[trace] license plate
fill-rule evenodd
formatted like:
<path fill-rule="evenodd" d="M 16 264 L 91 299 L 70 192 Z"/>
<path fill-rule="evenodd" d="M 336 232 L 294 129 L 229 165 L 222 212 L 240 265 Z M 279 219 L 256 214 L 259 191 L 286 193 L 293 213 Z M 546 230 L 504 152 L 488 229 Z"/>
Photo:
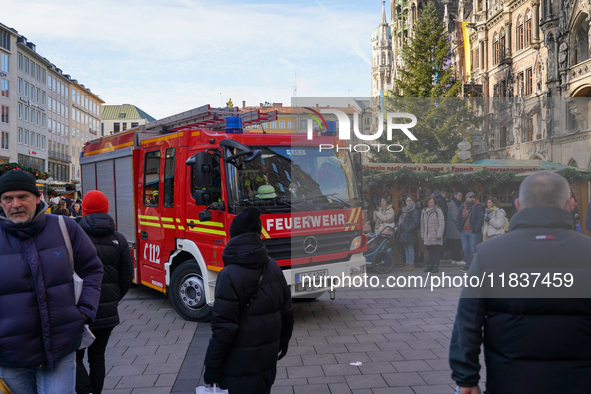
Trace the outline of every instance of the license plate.
<path fill-rule="evenodd" d="M 308 282 L 309 280 L 313 281 L 309 284 L 318 283 L 321 283 L 324 277 L 328 276 L 328 271 L 326 268 L 325 270 L 321 270 L 308 272 L 297 274 L 295 275 L 296 283 L 302 283 L 303 278 L 306 277 L 306 285 L 310 283 Z M 307 279 L 308 277 L 311 279 Z"/>

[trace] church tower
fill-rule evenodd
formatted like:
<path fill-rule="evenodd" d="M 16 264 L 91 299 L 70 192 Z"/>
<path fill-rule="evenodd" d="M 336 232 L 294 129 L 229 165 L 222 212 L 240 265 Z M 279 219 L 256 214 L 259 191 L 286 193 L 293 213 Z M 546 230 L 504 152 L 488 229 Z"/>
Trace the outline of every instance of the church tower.
<path fill-rule="evenodd" d="M 386 19 L 385 5 L 385 1 L 382 1 L 382 15 L 380 24 L 373 32 L 371 36 L 372 46 L 372 64 L 371 87 L 371 96 L 376 97 L 380 96 L 381 91 L 392 89 L 392 81 L 393 77 L 392 72 L 394 64 L 392 45 L 392 38 L 391 29 Z"/>

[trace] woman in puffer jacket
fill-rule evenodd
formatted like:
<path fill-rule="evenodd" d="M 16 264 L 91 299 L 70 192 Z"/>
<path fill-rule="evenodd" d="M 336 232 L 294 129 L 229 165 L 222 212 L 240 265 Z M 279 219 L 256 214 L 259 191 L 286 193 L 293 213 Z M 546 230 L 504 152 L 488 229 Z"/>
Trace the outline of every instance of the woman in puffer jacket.
<path fill-rule="evenodd" d="M 421 216 L 421 237 L 428 250 L 429 260 L 428 266 L 423 272 L 428 272 L 437 273 L 441 256 L 443 253 L 443 236 L 445 228 L 445 218 L 443 212 L 436 203 L 435 197 L 428 196 L 425 201 L 426 206 L 423 210 Z"/>
<path fill-rule="evenodd" d="M 489 197 L 486 202 L 486 205 L 484 223 L 482 229 L 483 236 L 483 240 L 485 241 L 491 238 L 505 233 L 504 226 L 505 222 L 506 212 L 502 208 L 500 202 L 494 197 Z"/>
<path fill-rule="evenodd" d="M 395 213 L 388 197 L 382 197 L 379 209 L 373 212 L 373 217 L 375 225 L 375 233 L 379 234 L 382 230 L 386 229 L 382 234 L 393 234 L 394 223 Z M 385 228 L 390 225 L 390 228 Z"/>

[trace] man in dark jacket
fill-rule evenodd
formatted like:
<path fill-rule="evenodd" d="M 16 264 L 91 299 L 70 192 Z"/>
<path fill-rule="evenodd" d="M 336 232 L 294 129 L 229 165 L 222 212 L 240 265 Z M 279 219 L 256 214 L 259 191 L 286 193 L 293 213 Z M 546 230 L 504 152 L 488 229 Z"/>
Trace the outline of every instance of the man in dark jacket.
<path fill-rule="evenodd" d="M 83 217 L 79 224 L 89 237 L 96 248 L 98 255 L 104 266 L 104 273 L 101 288 L 100 302 L 95 320 L 89 327 L 97 339 L 88 348 L 88 361 L 90 372 L 90 376 L 83 363 L 85 349 L 78 350 L 76 356 L 77 363 L 76 376 L 76 394 L 100 394 L 103 388 L 105 373 L 105 352 L 111 332 L 119 324 L 118 305 L 131 286 L 133 278 L 133 259 L 126 238 L 120 233 L 116 231 L 113 218 L 108 214 L 109 208 L 109 201 L 102 192 L 94 190 L 87 193 L 84 197 L 82 208 Z"/>
<path fill-rule="evenodd" d="M 13 170 L 0 175 L 0 311 L 0 376 L 14 393 L 73 394 L 75 377 L 75 352 L 81 344 L 84 323 L 93 323 L 98 306 L 103 269 L 94 247 L 85 232 L 71 219 L 64 219 L 71 245 L 75 272 L 84 280 L 81 296 L 76 305 L 70 256 L 57 216 L 44 214 L 48 204 L 40 200 L 40 194 L 33 176 L 25 171 Z"/>
<path fill-rule="evenodd" d="M 205 359 L 205 367 L 204 380 L 206 384 L 216 383 L 222 388 L 228 389 L 231 394 L 259 394 L 270 393 L 271 387 L 275 380 L 277 360 L 286 355 L 292 332 L 294 321 L 290 290 L 278 264 L 268 256 L 267 251 L 260 238 L 261 229 L 260 210 L 252 206 L 242 210 L 233 220 L 230 227 L 230 239 L 223 252 L 223 260 L 225 267 L 217 277 L 212 323 L 212 335 Z"/>
<path fill-rule="evenodd" d="M 472 192 L 466 193 L 466 202 L 460 206 L 456 219 L 457 227 L 460 232 L 462 245 L 464 252 L 464 256 L 466 264 L 464 268 L 460 270 L 466 272 L 468 271 L 473 259 L 476 259 L 476 247 L 478 244 L 480 234 L 484 221 L 484 211 L 481 205 L 476 200 L 476 195 Z"/>
<path fill-rule="evenodd" d="M 577 394 L 589 393 L 591 386 L 591 299 L 573 297 L 588 297 L 587 293 L 577 290 L 578 295 L 568 294 L 569 288 L 560 286 L 556 278 L 561 281 L 570 272 L 574 278 L 574 284 L 588 289 L 588 279 L 591 273 L 588 262 L 591 251 L 591 239 L 574 231 L 570 214 L 569 183 L 558 174 L 543 171 L 527 177 L 521 185 L 519 197 L 516 202 L 518 211 L 511 219 L 511 232 L 478 245 L 478 258 L 469 270 L 469 276 L 493 275 L 495 282 L 485 281 L 483 287 L 464 288 L 459 303 L 450 346 L 450 365 L 453 371 L 452 376 L 460 388 L 460 394 L 477 394 L 480 375 L 479 352 L 483 343 L 486 363 L 486 388 L 488 394 L 505 394 L 554 393 Z M 519 286 L 514 287 L 509 283 L 510 275 L 519 273 Z M 544 282 L 546 273 L 553 284 L 550 288 Z M 500 274 L 505 274 L 505 286 L 501 287 Z M 536 272 L 541 276 L 534 286 L 535 276 Z"/>

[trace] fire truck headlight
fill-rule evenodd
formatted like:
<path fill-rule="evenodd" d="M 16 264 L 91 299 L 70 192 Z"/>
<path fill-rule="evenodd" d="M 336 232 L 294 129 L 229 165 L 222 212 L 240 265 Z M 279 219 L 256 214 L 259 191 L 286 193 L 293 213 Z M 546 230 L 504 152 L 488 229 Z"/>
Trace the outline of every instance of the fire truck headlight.
<path fill-rule="evenodd" d="M 350 250 L 354 250 L 360 247 L 361 245 L 362 240 L 362 236 L 358 236 L 353 239 L 350 246 Z"/>

